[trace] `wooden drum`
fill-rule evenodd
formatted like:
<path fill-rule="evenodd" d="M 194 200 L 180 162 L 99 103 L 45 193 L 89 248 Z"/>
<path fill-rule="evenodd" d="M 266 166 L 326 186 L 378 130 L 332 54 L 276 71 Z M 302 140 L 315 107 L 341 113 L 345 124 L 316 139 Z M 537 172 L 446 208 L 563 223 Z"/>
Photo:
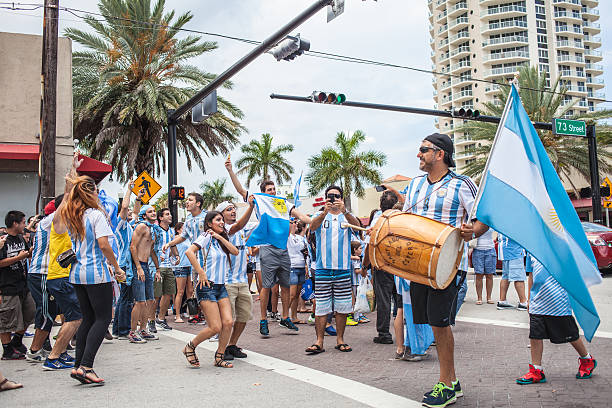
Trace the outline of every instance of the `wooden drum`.
<path fill-rule="evenodd" d="M 436 289 L 446 289 L 455 277 L 463 254 L 464 242 L 460 234 L 460 230 L 449 225 L 425 217 L 396 210 L 387 210 L 378 220 L 372 229 L 368 250 L 369 260 L 374 268 L 380 269 L 411 281 L 431 286 Z"/>

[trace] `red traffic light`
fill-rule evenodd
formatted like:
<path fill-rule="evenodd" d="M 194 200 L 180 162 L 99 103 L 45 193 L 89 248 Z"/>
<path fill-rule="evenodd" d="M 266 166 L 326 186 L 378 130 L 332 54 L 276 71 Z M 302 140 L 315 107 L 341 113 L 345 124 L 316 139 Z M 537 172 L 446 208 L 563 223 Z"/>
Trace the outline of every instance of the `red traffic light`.
<path fill-rule="evenodd" d="M 181 200 L 185 199 L 185 191 L 184 187 L 171 187 L 170 190 L 170 198 L 173 200 Z"/>

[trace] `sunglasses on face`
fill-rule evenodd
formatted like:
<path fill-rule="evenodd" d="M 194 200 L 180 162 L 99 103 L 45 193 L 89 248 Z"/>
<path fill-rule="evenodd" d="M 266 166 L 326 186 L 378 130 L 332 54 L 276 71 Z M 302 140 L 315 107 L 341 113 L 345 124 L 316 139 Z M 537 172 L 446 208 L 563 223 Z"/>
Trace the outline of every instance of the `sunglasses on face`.
<path fill-rule="evenodd" d="M 330 193 L 328 193 L 326 197 L 327 199 L 328 200 L 333 202 L 334 201 L 337 199 L 339 200 L 343 198 L 342 197 L 340 194 Z"/>
<path fill-rule="evenodd" d="M 419 149 L 419 152 L 423 154 L 427 153 L 429 150 L 440 151 L 441 149 L 434 147 L 421 146 Z"/>

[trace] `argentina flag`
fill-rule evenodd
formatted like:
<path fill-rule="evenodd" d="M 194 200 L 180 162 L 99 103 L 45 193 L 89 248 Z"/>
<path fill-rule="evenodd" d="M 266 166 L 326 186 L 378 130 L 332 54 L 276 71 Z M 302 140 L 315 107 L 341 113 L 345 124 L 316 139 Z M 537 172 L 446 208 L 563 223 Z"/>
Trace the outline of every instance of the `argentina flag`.
<path fill-rule="evenodd" d="M 512 84 L 512 89 L 504 110 L 491 150 L 475 202 L 476 218 L 518 243 L 544 266 L 556 281 L 568 292 L 573 311 L 589 342 L 601 322 L 587 287 L 602 282 L 591 248 L 576 212 L 548 156 L 546 151 L 521 102 L 516 88 Z"/>
<path fill-rule="evenodd" d="M 294 188 L 294 204 L 297 209 L 301 204 L 301 202 L 299 198 L 300 186 L 301 185 L 302 173 L 301 173 L 299 178 Z"/>
<path fill-rule="evenodd" d="M 259 193 L 255 193 L 256 214 L 259 220 L 259 224 L 252 232 L 247 242 L 247 246 L 264 245 L 269 244 L 281 249 L 287 249 L 287 240 L 289 236 L 289 212 L 285 198 Z"/>

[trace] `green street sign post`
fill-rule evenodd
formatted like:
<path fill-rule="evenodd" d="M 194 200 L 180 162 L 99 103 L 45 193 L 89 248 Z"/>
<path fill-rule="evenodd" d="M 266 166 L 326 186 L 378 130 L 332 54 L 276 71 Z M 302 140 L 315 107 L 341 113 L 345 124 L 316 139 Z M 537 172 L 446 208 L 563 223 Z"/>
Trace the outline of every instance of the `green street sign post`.
<path fill-rule="evenodd" d="M 564 119 L 558 119 L 554 118 L 553 121 L 553 133 L 556 135 L 562 135 L 571 136 L 586 137 L 586 125 L 584 121 Z"/>

